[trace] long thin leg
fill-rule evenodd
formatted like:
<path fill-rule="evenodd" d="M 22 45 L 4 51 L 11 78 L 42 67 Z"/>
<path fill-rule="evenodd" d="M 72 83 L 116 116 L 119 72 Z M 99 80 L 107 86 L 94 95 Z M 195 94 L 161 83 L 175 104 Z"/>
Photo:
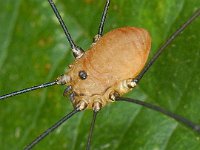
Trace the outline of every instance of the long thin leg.
<path fill-rule="evenodd" d="M 106 18 L 109 6 L 110 2 L 110 0 L 107 0 L 105 5 L 104 8 L 101 19 L 100 24 L 98 30 L 98 34 L 95 36 L 94 41 L 94 42 L 98 41 L 99 38 L 103 35 L 103 31 Z"/>
<path fill-rule="evenodd" d="M 54 82 L 50 82 L 35 86 L 23 89 L 18 91 L 12 92 L 11 93 L 0 96 L 0 100 L 6 100 L 6 98 L 12 97 L 17 95 L 29 92 L 35 90 L 48 87 L 51 86 L 53 86 L 58 84 L 57 81 L 52 81 Z"/>
<path fill-rule="evenodd" d="M 138 100 L 130 98 L 119 97 L 115 99 L 117 100 L 115 101 L 124 101 L 134 103 L 148 108 L 161 113 L 171 118 L 172 118 L 190 128 L 191 128 L 191 129 L 199 134 L 200 134 L 200 126 L 183 117 L 173 113 L 165 109 L 158 106 L 154 105 L 150 103 L 145 102 Z"/>
<path fill-rule="evenodd" d="M 68 41 L 69 41 L 70 45 L 70 46 L 72 49 L 73 54 L 75 57 L 76 58 L 80 58 L 84 53 L 84 51 L 79 47 L 75 45 L 74 41 L 73 41 L 71 36 L 62 18 L 55 5 L 53 1 L 54 0 L 48 0 L 50 5 L 51 5 L 52 8 L 62 28 L 66 36 Z"/>
<path fill-rule="evenodd" d="M 98 111 L 93 111 L 93 116 L 90 128 L 90 131 L 88 137 L 87 143 L 86 150 L 90 150 L 91 142 L 92 137 L 94 129 L 94 125 L 95 125 L 96 118 Z"/>
<path fill-rule="evenodd" d="M 135 83 L 138 83 L 143 76 L 153 64 L 164 50 L 181 32 L 191 23 L 200 15 L 200 9 L 198 9 L 183 25 L 175 32 L 171 35 L 168 39 L 157 51 L 155 55 L 151 59 L 148 63 L 140 73 L 134 80 Z"/>
<path fill-rule="evenodd" d="M 45 131 L 39 136 L 28 145 L 25 147 L 25 150 L 29 150 L 31 149 L 37 144 L 50 133 L 56 129 L 66 121 L 69 119 L 78 112 L 80 111 L 78 109 L 74 109 L 74 110 L 62 118 L 52 126 Z"/>

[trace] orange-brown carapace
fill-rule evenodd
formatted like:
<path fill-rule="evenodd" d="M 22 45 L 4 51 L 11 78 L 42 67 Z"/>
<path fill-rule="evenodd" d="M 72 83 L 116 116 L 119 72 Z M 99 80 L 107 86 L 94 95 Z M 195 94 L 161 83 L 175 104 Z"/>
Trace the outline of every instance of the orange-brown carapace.
<path fill-rule="evenodd" d="M 96 42 L 92 44 L 91 48 L 87 51 L 84 54 L 81 58 L 75 60 L 75 61 L 66 72 L 62 78 L 65 82 L 68 87 L 64 93 L 70 93 L 70 98 L 72 102 L 75 107 L 79 107 L 81 110 L 87 108 L 91 108 L 97 111 L 104 106 L 109 102 L 113 101 L 114 97 L 112 97 L 114 93 L 119 95 L 123 95 L 132 89 L 136 85 L 132 80 L 137 76 L 144 66 L 147 60 L 151 45 L 151 39 L 149 33 L 145 30 L 141 28 L 129 27 L 123 27 L 111 31 L 99 38 Z"/>

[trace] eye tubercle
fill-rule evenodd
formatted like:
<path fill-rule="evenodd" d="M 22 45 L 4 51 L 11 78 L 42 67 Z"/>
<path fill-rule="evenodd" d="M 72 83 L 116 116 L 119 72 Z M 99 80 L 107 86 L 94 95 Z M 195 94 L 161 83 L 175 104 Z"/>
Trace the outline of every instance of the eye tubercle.
<path fill-rule="evenodd" d="M 79 71 L 79 74 L 78 74 L 80 78 L 80 79 L 85 80 L 87 77 L 87 73 L 83 70 Z"/>

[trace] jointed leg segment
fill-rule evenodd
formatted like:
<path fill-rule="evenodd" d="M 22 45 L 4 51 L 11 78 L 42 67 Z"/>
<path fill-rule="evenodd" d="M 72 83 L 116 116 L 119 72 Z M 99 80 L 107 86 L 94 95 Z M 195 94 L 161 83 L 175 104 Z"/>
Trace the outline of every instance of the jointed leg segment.
<path fill-rule="evenodd" d="M 103 31 L 106 18 L 108 9 L 109 8 L 110 0 L 107 0 L 105 5 L 104 8 L 101 19 L 98 31 L 98 33 L 94 38 L 94 42 L 92 43 L 96 43 L 101 36 L 103 35 Z"/>
<path fill-rule="evenodd" d="M 75 58 L 80 58 L 84 53 L 83 49 L 82 49 L 76 45 L 75 45 L 74 41 L 73 41 L 71 36 L 67 28 L 67 27 L 64 22 L 54 3 L 53 0 L 48 0 L 50 5 L 52 8 L 58 20 L 59 21 L 62 28 L 66 36 L 68 41 L 69 41 L 70 46 L 72 49 L 73 54 Z"/>
<path fill-rule="evenodd" d="M 96 117 L 98 113 L 99 112 L 94 110 L 93 112 L 93 116 L 90 128 L 90 131 L 88 137 L 87 143 L 86 150 L 90 150 L 91 142 L 92 137 L 94 129 L 95 121 L 96 121 Z"/>

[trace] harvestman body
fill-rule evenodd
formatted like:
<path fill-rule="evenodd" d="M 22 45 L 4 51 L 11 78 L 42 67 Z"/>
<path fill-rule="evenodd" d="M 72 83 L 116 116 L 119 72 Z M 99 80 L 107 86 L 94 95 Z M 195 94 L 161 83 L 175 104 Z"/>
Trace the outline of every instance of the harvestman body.
<path fill-rule="evenodd" d="M 164 49 L 182 31 L 196 18 L 200 15 L 200 9 L 168 39 L 166 43 L 162 46 L 145 67 L 145 65 L 150 51 L 151 43 L 151 39 L 148 32 L 144 29 L 132 27 L 127 27 L 119 28 L 109 32 L 103 36 L 103 29 L 110 0 L 107 0 L 104 9 L 98 32 L 94 39 L 94 41 L 89 50 L 85 52 L 79 47 L 75 45 L 55 5 L 52 0 L 48 0 L 62 27 L 70 44 L 75 60 L 69 67 L 67 71 L 55 81 L 48 83 L 7 94 L 0 97 L 1 100 L 5 99 L 9 97 L 24 93 L 41 88 L 56 85 L 67 85 L 67 86 L 64 92 L 64 96 L 69 95 L 72 103 L 74 107 L 73 111 L 64 117 L 54 125 L 42 134 L 24 149 L 30 149 L 41 140 L 73 115 L 82 110 L 87 109 L 93 109 L 94 113 L 87 145 L 87 149 L 90 149 L 91 138 L 96 117 L 98 111 L 108 103 L 121 100 L 139 104 L 162 113 L 173 118 L 191 128 L 200 134 L 200 126 L 196 125 L 190 121 L 182 117 L 165 110 L 157 106 L 144 102 L 132 99 L 119 97 L 134 88 L 146 72 L 159 56 Z"/>
<path fill-rule="evenodd" d="M 109 102 L 116 100 L 114 94 L 119 96 L 124 94 L 131 90 L 136 84 L 133 80 L 136 75 L 141 71 L 144 66 L 149 54 L 151 41 L 148 32 L 143 29 L 128 27 L 122 28 L 116 29 L 108 33 L 101 37 L 94 43 L 90 49 L 79 58 L 71 65 L 69 70 L 65 74 L 65 75 L 58 79 L 58 82 L 66 83 L 71 88 L 67 88 L 67 92 L 69 92 L 68 89 L 72 89 L 74 97 L 71 98 L 75 108 L 82 110 L 86 108 L 93 108 L 94 111 L 98 111 Z M 112 56 L 116 56 L 111 59 L 109 58 Z"/>

